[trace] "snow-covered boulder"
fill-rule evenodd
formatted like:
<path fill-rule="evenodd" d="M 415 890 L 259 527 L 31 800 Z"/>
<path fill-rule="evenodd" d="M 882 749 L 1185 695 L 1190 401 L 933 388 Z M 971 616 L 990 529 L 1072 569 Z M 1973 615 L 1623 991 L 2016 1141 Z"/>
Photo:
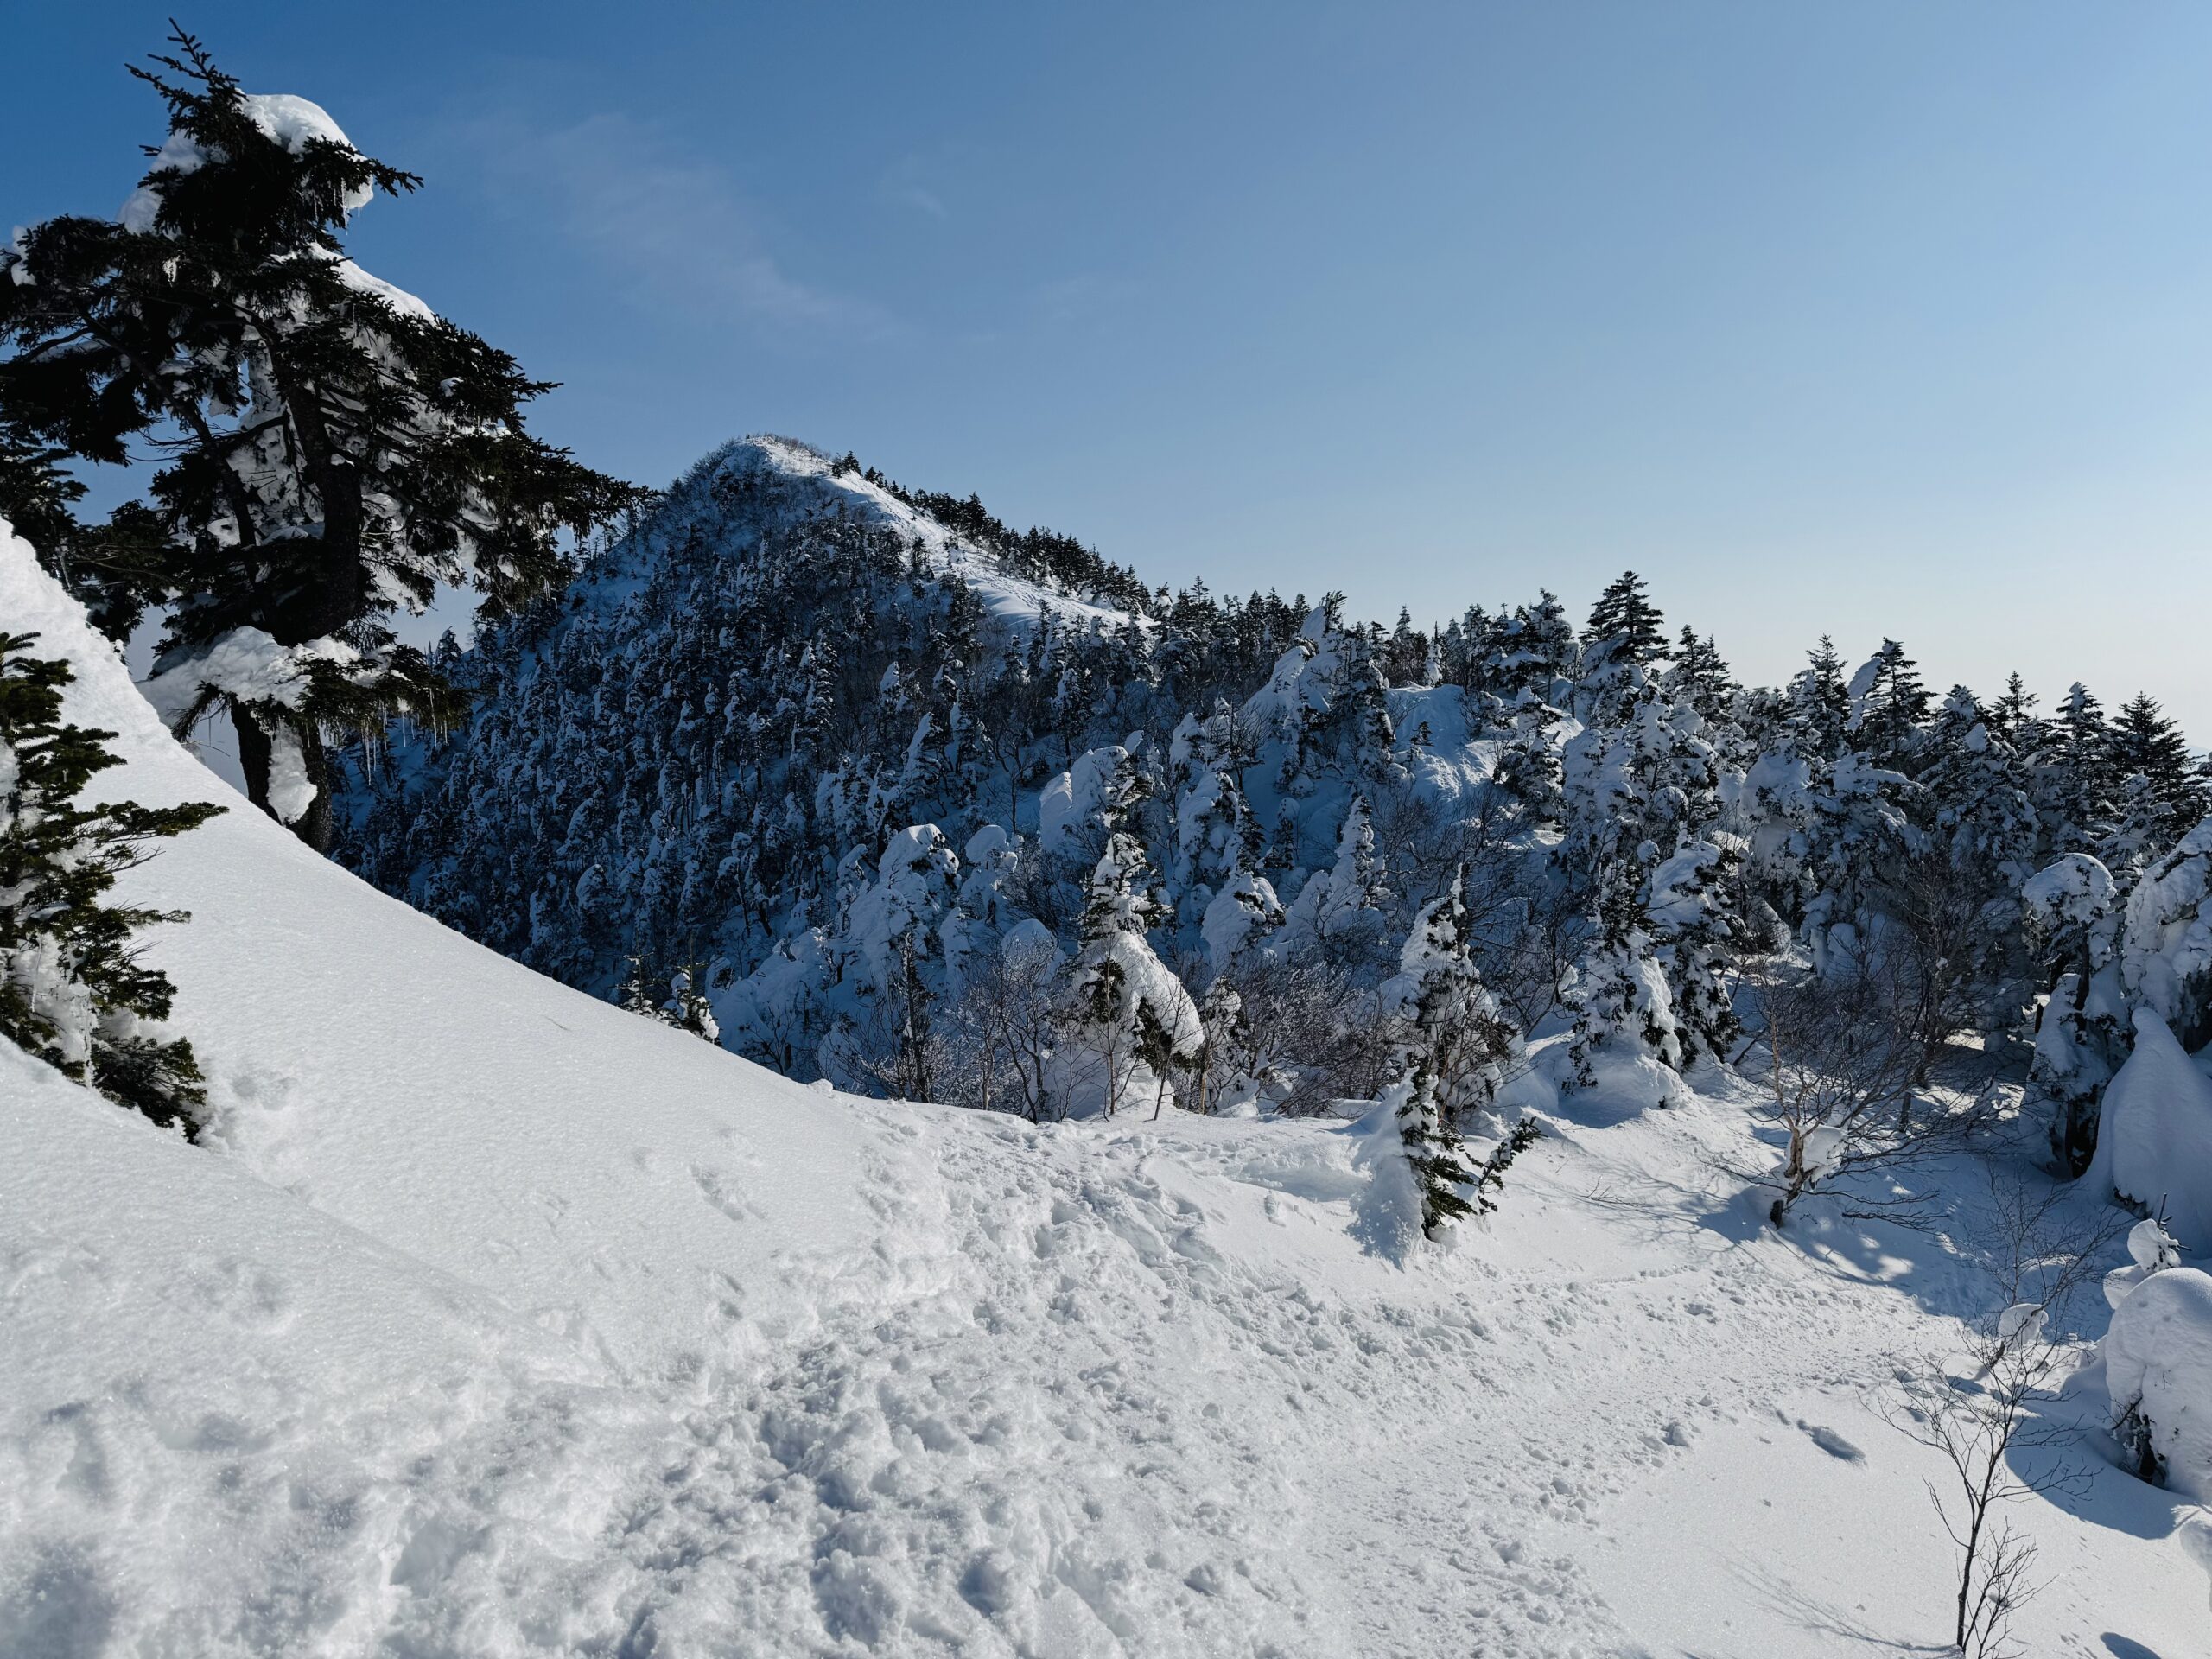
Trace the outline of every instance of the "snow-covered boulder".
<path fill-rule="evenodd" d="M 2212 1249 L 2212 1083 L 2180 1046 L 2164 1021 L 2152 1009 L 2139 1007 L 2134 1014 L 2134 1051 L 2104 1093 L 2095 1155 L 2084 1178 L 2093 1192 L 2116 1198 L 2155 1215 L 2163 1213 L 2170 1230 L 2185 1246 L 2200 1250 Z"/>
<path fill-rule="evenodd" d="M 2212 1274 L 2177 1268 L 2153 1274 L 2117 1306 L 2101 1349 L 2116 1432 L 2139 1471 L 2200 1501 L 2212 1502 Z"/>

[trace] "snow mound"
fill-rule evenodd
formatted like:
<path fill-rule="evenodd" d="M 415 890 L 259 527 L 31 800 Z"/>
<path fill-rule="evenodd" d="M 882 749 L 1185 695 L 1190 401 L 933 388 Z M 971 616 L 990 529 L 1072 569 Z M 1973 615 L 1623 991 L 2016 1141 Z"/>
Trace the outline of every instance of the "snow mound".
<path fill-rule="evenodd" d="M 2178 1267 L 2153 1274 L 2133 1289 L 2116 1307 L 2101 1349 L 2113 1411 L 2126 1435 L 2132 1418 L 2170 1488 L 2212 1503 L 2212 1274 Z"/>
<path fill-rule="evenodd" d="M 2146 1008 L 2136 1011 L 2134 1051 L 2107 1088 L 2102 1103 L 2096 1153 L 2084 1179 L 2092 1192 L 2110 1196 L 2166 1219 L 2166 1225 L 2184 1245 L 2197 1250 L 2212 1249 L 2212 1081 L 2197 1067 L 2157 1013 Z"/>

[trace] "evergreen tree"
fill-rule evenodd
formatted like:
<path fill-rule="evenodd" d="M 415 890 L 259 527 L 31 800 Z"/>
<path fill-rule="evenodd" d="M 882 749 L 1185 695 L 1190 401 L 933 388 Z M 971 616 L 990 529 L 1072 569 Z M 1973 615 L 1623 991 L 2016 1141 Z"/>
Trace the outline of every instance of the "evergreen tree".
<path fill-rule="evenodd" d="M 1643 1068 L 1659 1089 L 1658 1105 L 1670 1104 L 1683 1090 L 1673 1076 L 1686 1063 L 1670 992 L 1656 955 L 1643 877 L 1633 863 L 1618 860 L 1601 869 L 1594 889 L 1591 925 L 1567 1000 L 1576 1014 L 1569 1050 L 1573 1086 L 1586 1090 L 1599 1087 L 1600 1056 Z"/>
<path fill-rule="evenodd" d="M 249 97 L 192 37 L 178 32 L 175 54 L 132 71 L 168 104 L 170 133 L 118 221 L 63 216 L 27 230 L 0 258 L 0 424 L 17 437 L 93 461 L 121 463 L 133 443 L 157 439 L 169 459 L 152 480 L 150 514 L 166 545 L 124 573 L 131 596 L 175 604 L 156 661 L 156 692 L 180 732 L 219 705 L 235 720 L 250 798 L 323 848 L 333 832 L 325 731 L 374 729 L 396 713 L 435 710 L 447 690 L 418 652 L 397 645 L 384 620 L 401 603 L 421 609 L 442 584 L 471 585 L 508 608 L 558 582 L 565 569 L 556 532 L 582 531 L 633 500 L 635 493 L 524 432 L 521 405 L 549 387 L 526 378 L 513 359 L 346 259 L 339 232 L 372 196 L 413 191 L 416 178 L 359 153 L 320 109 L 301 99 Z"/>
<path fill-rule="evenodd" d="M 154 810 L 129 803 L 86 807 L 76 800 L 88 779 L 121 760 L 104 746 L 115 734 L 61 723 L 61 689 L 74 677 L 67 663 L 28 656 L 35 635 L 0 634 L 0 1036 L 158 1123 L 195 1127 L 205 1095 L 189 1041 L 165 1036 L 157 1026 L 168 1016 L 174 990 L 164 975 L 141 963 L 133 937 L 150 924 L 188 920 L 186 915 L 103 903 L 118 874 L 150 857 L 148 842 L 180 835 L 223 809 L 205 804 Z"/>
<path fill-rule="evenodd" d="M 1587 649 L 1603 652 L 1612 660 L 1646 667 L 1665 658 L 1667 650 L 1662 613 L 1647 599 L 1645 582 L 1631 569 L 1608 585 L 1594 605 L 1584 636 Z"/>
<path fill-rule="evenodd" d="M 2029 944 L 2052 974 L 2050 995 L 2039 1020 L 2030 1077 L 2031 1089 L 2053 1106 L 2050 1140 L 2054 1157 L 2070 1177 L 2084 1173 L 2095 1151 L 2102 1090 L 2125 1058 L 2129 1045 L 2116 963 L 2120 915 L 2120 891 L 2110 873 L 2099 861 L 2085 853 L 2069 852 L 2026 882 L 2021 896 Z"/>
<path fill-rule="evenodd" d="M 1703 1056 L 1726 1062 L 1740 1029 L 1733 1002 L 1735 969 L 1740 954 L 1751 941 L 1751 931 L 1738 913 L 1737 894 L 1744 845 L 1734 836 L 1716 831 L 1711 839 L 1688 842 L 1651 874 L 1646 906 L 1656 959 L 1666 981 L 1685 1068 Z"/>
<path fill-rule="evenodd" d="M 1452 1220 L 1495 1208 L 1489 1194 L 1501 1184 L 1504 1168 L 1533 1136 L 1515 1132 L 1486 1165 L 1472 1164 L 1460 1135 L 1495 1099 L 1519 1042 L 1483 982 L 1469 952 L 1471 922 L 1463 902 L 1463 871 L 1444 896 L 1422 907 L 1402 951 L 1399 974 L 1383 988 L 1383 1007 L 1395 1020 L 1394 1077 L 1382 1100 L 1393 1116 L 1421 1198 L 1424 1232 L 1434 1238 Z"/>
<path fill-rule="evenodd" d="M 626 959 L 626 975 L 617 988 L 617 1000 L 625 1010 L 689 1033 L 719 1046 L 721 1033 L 707 994 L 708 969 L 696 960 L 669 969 L 650 969 L 641 957 L 633 955 Z"/>
<path fill-rule="evenodd" d="M 2124 706 L 2107 728 L 2106 755 L 2115 789 L 2113 827 L 2101 850 L 2106 862 L 2116 870 L 2131 873 L 2177 841 L 2203 817 L 2209 804 L 2205 782 L 2177 723 L 2164 715 L 2158 702 L 2140 693 Z"/>
<path fill-rule="evenodd" d="M 2099 701 L 2085 684 L 2076 682 L 2060 702 L 2039 760 L 2036 801 L 2055 851 L 2098 851 L 2105 848 L 2114 829 L 2114 806 L 2120 779 L 2113 776 L 2111 736 Z"/>
<path fill-rule="evenodd" d="M 1885 639 L 1873 658 L 1864 666 L 1852 685 L 1855 746 L 1882 767 L 1911 775 L 1916 770 L 1917 744 L 1921 727 L 1928 718 L 1933 699 L 1914 664 L 1897 640 Z"/>
<path fill-rule="evenodd" d="M 1284 948 L 1293 951 L 1334 947 L 1338 954 L 1369 954 L 1386 924 L 1383 909 L 1389 898 L 1368 804 L 1363 798 L 1354 796 L 1340 830 L 1335 861 L 1330 870 L 1315 873 L 1300 889 L 1285 919 L 1282 938 Z"/>
<path fill-rule="evenodd" d="M 1693 628 L 1685 623 L 1681 630 L 1673 661 L 1660 681 L 1669 697 L 1694 709 L 1710 727 L 1727 721 L 1738 689 L 1711 636 L 1700 639 Z"/>
<path fill-rule="evenodd" d="M 1164 1096 L 1170 1071 L 1195 1068 L 1205 1039 L 1196 1006 L 1180 982 L 1152 950 L 1146 931 L 1162 914 L 1149 861 L 1134 836 L 1115 831 L 1092 874 L 1072 983 L 1075 1028 L 1078 1047 L 1090 1058 L 1107 1116 L 1118 1109 L 1140 1064 L 1148 1067 Z"/>
<path fill-rule="evenodd" d="M 1842 661 L 1829 638 L 1824 635 L 1808 655 L 1808 665 L 1793 678 L 1789 688 L 1784 727 L 1795 753 L 1809 761 L 1832 759 L 1844 748 L 1852 699 L 1842 672 Z"/>

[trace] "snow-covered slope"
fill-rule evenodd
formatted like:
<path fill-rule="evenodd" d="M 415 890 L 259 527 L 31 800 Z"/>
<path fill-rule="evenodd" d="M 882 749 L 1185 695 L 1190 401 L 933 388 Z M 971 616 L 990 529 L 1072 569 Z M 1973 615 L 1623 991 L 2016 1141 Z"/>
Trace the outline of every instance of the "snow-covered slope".
<path fill-rule="evenodd" d="M 1373 1176 L 1351 1127 L 1181 1118 L 1051 1126 L 851 1099 L 800 1086 L 542 980 L 373 892 L 238 804 L 128 878 L 133 894 L 195 912 L 155 943 L 220 1109 L 211 1146 L 189 1147 L 0 1049 L 0 1655 L 1391 1654 L 1777 1656 L 1891 1651 L 1946 1629 L 1944 1554 L 1919 1484 L 1927 1462 L 1874 1408 L 1898 1360 L 1946 1345 L 1978 1292 L 1943 1248 L 1808 1211 L 1796 1241 L 1766 1234 L 1712 1168 L 1749 1148 L 1740 1103 L 1721 1081 L 1687 1109 L 1601 1127 L 1567 1121 L 1518 1166 L 1496 1230 L 1402 1263 L 1362 1247 Z M 2166 1497 L 2104 1471 L 2088 1499 L 2025 1513 L 2055 1579 L 2023 1624 L 2035 1653 L 2202 1652 L 2204 1586 L 2174 1540 Z M 17 542 L 0 538 L 0 618 L 78 662 L 72 717 L 123 733 L 105 790 L 149 802 L 219 796 Z"/>

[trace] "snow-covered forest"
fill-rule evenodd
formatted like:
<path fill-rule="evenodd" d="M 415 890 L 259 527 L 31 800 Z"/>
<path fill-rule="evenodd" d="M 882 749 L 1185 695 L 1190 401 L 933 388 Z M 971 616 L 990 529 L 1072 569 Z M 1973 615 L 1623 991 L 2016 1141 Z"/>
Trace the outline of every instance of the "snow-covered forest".
<path fill-rule="evenodd" d="M 1881 1091 L 2026 1087 L 2069 1174 L 2090 1166 L 2103 1085 L 2126 1058 L 2140 1008 L 2193 1049 L 2212 1036 L 2212 978 L 2199 925 L 2212 787 L 2179 731 L 2144 696 L 2108 713 L 2078 683 L 2046 709 L 2016 680 L 1994 697 L 1928 687 L 1897 640 L 1853 664 L 1822 639 L 1787 687 L 1743 687 L 1692 625 L 1671 632 L 1642 580 L 1624 573 L 1579 625 L 1551 594 L 1426 628 L 1357 623 L 1336 601 L 1153 593 L 1065 537 L 1011 533 L 976 505 L 923 497 L 796 443 L 760 438 L 718 451 L 588 562 L 576 582 L 436 656 L 467 694 L 466 715 L 403 725 L 351 755 L 339 856 L 376 884 L 543 973 L 658 1013 L 686 990 L 727 1046 L 799 1079 L 1055 1119 L 1112 1109 L 1320 1112 L 1378 1096 L 1402 1063 L 1407 988 L 1440 904 L 1458 915 L 1446 950 L 1481 983 L 1482 1037 L 1451 1058 L 1448 1088 L 1469 1122 L 1521 1084 L 1668 1104 L 1700 1064 L 1748 1062 L 1768 999 L 1819 985 L 1883 1029 Z M 1527 1042 L 1557 1032 L 1571 1040 L 1533 1069 Z"/>
<path fill-rule="evenodd" d="M 145 73 L 171 125 L 119 215 L 49 219 L 0 251 L 0 1654 L 1484 1653 L 2196 1653 L 2211 1564 L 2212 771 L 2152 698 L 1927 684 L 1904 643 L 1814 644 L 1786 685 L 1740 683 L 1718 641 L 1626 571 L 1579 614 L 1550 592 L 1388 626 L 1320 598 L 1147 587 L 1141 566 L 779 436 L 728 443 L 658 493 L 609 478 L 527 432 L 522 366 L 345 256 L 351 215 L 414 188 L 303 98 L 248 94 L 185 35 Z M 142 497 L 95 522 L 72 467 L 158 454 Z M 471 640 L 411 649 L 391 625 L 457 589 L 478 601 Z M 244 799 L 190 757 L 214 720 L 238 734 Z"/>

